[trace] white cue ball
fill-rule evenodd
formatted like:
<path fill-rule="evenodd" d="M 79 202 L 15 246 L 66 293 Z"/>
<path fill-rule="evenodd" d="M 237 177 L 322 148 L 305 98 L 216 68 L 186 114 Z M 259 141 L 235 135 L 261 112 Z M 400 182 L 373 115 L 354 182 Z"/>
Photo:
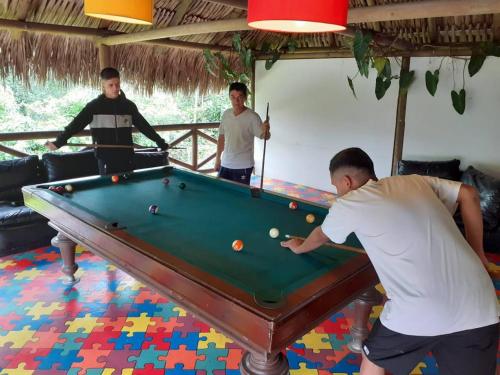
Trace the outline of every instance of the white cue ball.
<path fill-rule="evenodd" d="M 269 232 L 269 236 L 272 238 L 277 238 L 279 235 L 279 230 L 276 228 L 271 228 Z"/>
<path fill-rule="evenodd" d="M 73 190 L 73 186 L 69 184 L 65 185 L 65 190 L 68 192 L 72 192 Z"/>

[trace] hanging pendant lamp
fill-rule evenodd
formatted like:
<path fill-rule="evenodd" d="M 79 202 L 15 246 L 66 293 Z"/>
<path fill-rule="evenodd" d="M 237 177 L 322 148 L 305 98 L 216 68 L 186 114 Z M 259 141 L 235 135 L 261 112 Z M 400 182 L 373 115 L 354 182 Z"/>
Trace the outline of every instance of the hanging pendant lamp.
<path fill-rule="evenodd" d="M 153 0 L 84 0 L 84 11 L 85 15 L 109 20 L 119 22 L 131 23 L 136 24 L 151 25 L 153 21 Z"/>
<path fill-rule="evenodd" d="M 346 28 L 349 0 L 248 0 L 248 25 L 253 28 L 269 31 L 306 33 L 321 32 L 331 32 L 345 30 Z"/>

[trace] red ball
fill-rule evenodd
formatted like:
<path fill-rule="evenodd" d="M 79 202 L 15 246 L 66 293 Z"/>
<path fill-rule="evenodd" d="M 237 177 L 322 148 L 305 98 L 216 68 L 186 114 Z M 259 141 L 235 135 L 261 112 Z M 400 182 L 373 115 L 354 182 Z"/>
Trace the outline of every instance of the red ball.
<path fill-rule="evenodd" d="M 235 240 L 232 244 L 232 246 L 233 250 L 238 252 L 242 250 L 244 245 L 242 240 Z"/>
<path fill-rule="evenodd" d="M 119 181 L 119 176 L 115 175 L 114 174 L 111 178 L 111 181 L 114 183 L 118 183 Z"/>
<path fill-rule="evenodd" d="M 289 204 L 289 208 L 293 210 L 295 210 L 299 207 L 298 206 L 297 202 L 293 201 L 292 200 Z"/>

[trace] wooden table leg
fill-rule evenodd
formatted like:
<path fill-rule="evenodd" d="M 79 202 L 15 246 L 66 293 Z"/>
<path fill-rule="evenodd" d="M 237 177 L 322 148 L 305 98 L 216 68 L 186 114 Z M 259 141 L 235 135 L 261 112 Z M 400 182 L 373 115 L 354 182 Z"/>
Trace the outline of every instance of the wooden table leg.
<path fill-rule="evenodd" d="M 274 356 L 270 355 L 264 356 L 247 351 L 246 350 L 240 363 L 240 371 L 242 375 L 285 375 L 289 374 L 289 366 L 287 358 L 281 352 Z"/>
<path fill-rule="evenodd" d="M 52 245 L 59 248 L 61 255 L 63 263 L 62 272 L 69 277 L 64 283 L 69 285 L 73 285 L 79 281 L 74 275 L 78 268 L 78 266 L 75 262 L 75 253 L 76 243 L 67 237 L 62 233 L 58 232 L 57 236 L 52 239 L 51 242 Z"/>
<path fill-rule="evenodd" d="M 357 353 L 361 352 L 363 340 L 368 336 L 369 331 L 367 323 L 373 306 L 381 303 L 382 297 L 380 293 L 373 287 L 365 292 L 355 300 L 354 323 L 350 330 L 352 338 L 348 345 L 350 350 Z"/>

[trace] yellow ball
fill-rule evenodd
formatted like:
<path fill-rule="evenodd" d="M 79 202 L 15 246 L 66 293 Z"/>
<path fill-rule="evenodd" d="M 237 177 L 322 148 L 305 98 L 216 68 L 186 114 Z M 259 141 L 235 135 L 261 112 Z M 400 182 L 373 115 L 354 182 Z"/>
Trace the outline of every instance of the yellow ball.
<path fill-rule="evenodd" d="M 242 250 L 244 245 L 242 240 L 236 240 L 234 242 L 233 240 L 232 246 L 233 250 L 238 252 Z"/>
<path fill-rule="evenodd" d="M 315 216 L 312 214 L 308 214 L 306 217 L 307 224 L 308 223 L 313 223 L 315 220 Z"/>

